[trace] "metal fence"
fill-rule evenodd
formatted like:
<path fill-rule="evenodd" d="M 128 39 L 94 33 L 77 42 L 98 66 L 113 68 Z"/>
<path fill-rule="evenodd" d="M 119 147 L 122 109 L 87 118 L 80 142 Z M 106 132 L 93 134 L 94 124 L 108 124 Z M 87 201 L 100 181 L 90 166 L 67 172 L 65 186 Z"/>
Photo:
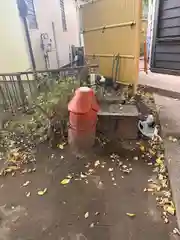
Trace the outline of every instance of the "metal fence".
<path fill-rule="evenodd" d="M 20 110 L 26 111 L 32 104 L 34 100 L 38 97 L 41 92 L 46 91 L 51 91 L 51 88 L 56 81 L 63 81 L 70 77 L 75 81 L 79 81 L 80 85 L 81 72 L 84 70 L 84 66 L 80 67 L 73 67 L 63 68 L 52 70 L 41 71 L 31 72 L 20 72 L 16 73 L 0 74 L 0 110 L 10 111 L 14 113 Z M 96 68 L 98 65 L 91 65 L 90 68 Z"/>

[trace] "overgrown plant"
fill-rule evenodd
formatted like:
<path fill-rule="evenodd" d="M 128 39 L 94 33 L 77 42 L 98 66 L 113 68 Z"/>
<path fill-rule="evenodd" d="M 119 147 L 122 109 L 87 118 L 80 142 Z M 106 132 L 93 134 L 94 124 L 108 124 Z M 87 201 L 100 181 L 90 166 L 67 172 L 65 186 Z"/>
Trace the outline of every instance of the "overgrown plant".
<path fill-rule="evenodd" d="M 68 103 L 74 94 L 75 89 L 79 88 L 79 81 L 71 78 L 64 79 L 54 80 L 50 79 L 47 83 L 46 82 L 47 86 L 41 87 L 41 92 L 38 98 L 34 101 L 33 108 L 33 112 L 30 119 L 26 120 L 22 123 L 15 122 L 17 123 L 13 124 L 13 122 L 10 123 L 11 127 L 29 136 L 33 140 L 38 142 L 41 141 L 41 142 L 47 139 L 49 139 L 52 146 L 56 144 L 60 139 L 64 139 L 67 135 L 68 115 Z M 56 141 L 56 135 L 59 138 Z"/>

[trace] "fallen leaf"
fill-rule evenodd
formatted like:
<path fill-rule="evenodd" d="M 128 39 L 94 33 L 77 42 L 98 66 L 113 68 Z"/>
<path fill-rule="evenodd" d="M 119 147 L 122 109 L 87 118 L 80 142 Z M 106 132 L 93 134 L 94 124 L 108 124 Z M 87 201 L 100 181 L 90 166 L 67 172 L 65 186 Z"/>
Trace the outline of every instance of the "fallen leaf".
<path fill-rule="evenodd" d="M 156 161 L 156 165 L 160 166 L 164 165 L 163 158 L 162 160 L 163 156 L 161 156 L 157 158 Z"/>
<path fill-rule="evenodd" d="M 168 206 L 166 210 L 168 213 L 174 216 L 175 214 L 176 209 L 174 207 L 170 206 Z"/>
<path fill-rule="evenodd" d="M 151 149 L 149 149 L 149 153 L 153 156 L 157 153 Z"/>
<path fill-rule="evenodd" d="M 38 193 L 39 196 L 43 196 L 46 192 L 47 194 L 47 188 L 43 189 L 45 190 L 39 190 Z"/>
<path fill-rule="evenodd" d="M 175 142 L 173 143 L 177 142 L 177 139 L 176 138 L 173 138 L 172 142 Z"/>
<path fill-rule="evenodd" d="M 113 168 L 109 168 L 108 171 L 111 172 L 113 171 Z"/>
<path fill-rule="evenodd" d="M 81 172 L 80 177 L 82 178 L 86 178 L 88 176 L 86 175 Z"/>
<path fill-rule="evenodd" d="M 94 169 L 90 169 L 88 170 L 89 174 L 92 174 L 94 171 Z"/>
<path fill-rule="evenodd" d="M 142 145 L 140 145 L 140 149 L 143 153 L 145 151 L 145 147 Z"/>
<path fill-rule="evenodd" d="M 68 174 L 67 177 L 68 179 L 72 179 L 72 175 L 70 174 Z"/>
<path fill-rule="evenodd" d="M 169 223 L 169 220 L 166 216 L 164 219 L 164 223 L 167 224 Z"/>
<path fill-rule="evenodd" d="M 9 166 L 6 170 L 5 168 L 5 172 L 9 173 L 13 171 L 19 170 L 20 168 L 16 166 Z"/>
<path fill-rule="evenodd" d="M 26 197 L 30 197 L 31 196 L 31 192 L 26 192 Z"/>
<path fill-rule="evenodd" d="M 125 169 L 128 167 L 125 165 L 123 165 L 122 168 Z"/>
<path fill-rule="evenodd" d="M 64 146 L 62 145 L 57 146 L 62 150 L 64 149 Z"/>
<path fill-rule="evenodd" d="M 91 164 L 92 163 L 89 163 L 84 166 L 87 168 L 89 168 Z"/>
<path fill-rule="evenodd" d="M 133 213 L 126 213 L 127 216 L 131 217 L 135 217 L 137 215 Z"/>
<path fill-rule="evenodd" d="M 62 180 L 61 183 L 63 185 L 65 185 L 69 183 L 71 179 L 67 178 L 66 178 Z"/>
<path fill-rule="evenodd" d="M 132 160 L 138 161 L 138 157 L 136 156 L 132 158 L 134 159 Z"/>
<path fill-rule="evenodd" d="M 95 224 L 93 223 L 91 223 L 90 226 L 90 228 L 93 228 Z"/>
<path fill-rule="evenodd" d="M 57 147 L 62 150 L 64 149 L 64 145 L 66 144 L 58 144 Z"/>
<path fill-rule="evenodd" d="M 180 233 L 179 229 L 175 228 L 173 229 L 173 233 L 179 235 L 180 237 Z"/>
<path fill-rule="evenodd" d="M 169 204 L 165 204 L 163 208 L 165 209 L 163 210 L 174 216 L 176 211 L 176 209 L 172 201 L 167 203 L 170 203 L 170 206 Z"/>
<path fill-rule="evenodd" d="M 174 139 L 172 138 L 174 137 L 170 136 L 168 137 L 169 141 L 172 141 Z"/>
<path fill-rule="evenodd" d="M 158 174 L 158 178 L 160 181 L 164 179 L 162 178 L 164 178 L 162 174 Z"/>
<path fill-rule="evenodd" d="M 25 187 L 29 185 L 30 183 L 30 181 L 26 181 L 22 186 Z"/>
<path fill-rule="evenodd" d="M 98 159 L 96 162 L 95 160 L 94 166 L 96 167 L 100 165 L 100 161 Z"/>
<path fill-rule="evenodd" d="M 151 188 L 146 188 L 145 187 L 144 192 L 152 192 L 155 191 Z"/>
<path fill-rule="evenodd" d="M 84 216 L 86 220 L 89 216 L 89 212 L 86 212 Z"/>

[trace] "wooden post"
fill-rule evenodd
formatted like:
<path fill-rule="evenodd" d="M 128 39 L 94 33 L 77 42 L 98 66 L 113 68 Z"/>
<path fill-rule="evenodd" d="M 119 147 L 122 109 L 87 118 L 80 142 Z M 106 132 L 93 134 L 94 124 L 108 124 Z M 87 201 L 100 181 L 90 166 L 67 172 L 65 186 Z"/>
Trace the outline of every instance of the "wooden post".
<path fill-rule="evenodd" d="M 133 93 L 136 94 L 137 87 L 138 83 L 139 75 L 139 65 L 140 49 L 140 41 L 141 29 L 142 23 L 141 19 L 142 9 L 142 0 L 135 0 L 136 4 L 134 4 L 135 10 L 135 20 L 136 24 L 135 26 L 136 30 L 135 37 L 135 48 L 134 52 L 135 60 L 135 77 L 133 87 Z"/>
<path fill-rule="evenodd" d="M 145 40 L 144 43 L 144 71 L 147 75 L 148 74 L 147 61 L 147 44 Z"/>

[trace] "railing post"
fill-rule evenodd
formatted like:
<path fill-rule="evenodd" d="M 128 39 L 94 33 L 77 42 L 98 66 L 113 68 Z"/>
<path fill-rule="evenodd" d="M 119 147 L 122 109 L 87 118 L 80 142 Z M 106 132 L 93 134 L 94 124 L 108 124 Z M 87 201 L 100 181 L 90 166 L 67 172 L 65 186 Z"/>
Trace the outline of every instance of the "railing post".
<path fill-rule="evenodd" d="M 20 73 L 17 77 L 18 84 L 19 86 L 20 96 L 22 103 L 23 110 L 26 111 L 27 100 L 23 85 L 22 84 L 21 76 Z"/>
<path fill-rule="evenodd" d="M 0 87 L 0 93 L 2 96 L 3 102 L 3 106 L 4 110 L 7 110 L 8 108 L 8 104 L 6 100 L 5 95 L 1 86 Z"/>

